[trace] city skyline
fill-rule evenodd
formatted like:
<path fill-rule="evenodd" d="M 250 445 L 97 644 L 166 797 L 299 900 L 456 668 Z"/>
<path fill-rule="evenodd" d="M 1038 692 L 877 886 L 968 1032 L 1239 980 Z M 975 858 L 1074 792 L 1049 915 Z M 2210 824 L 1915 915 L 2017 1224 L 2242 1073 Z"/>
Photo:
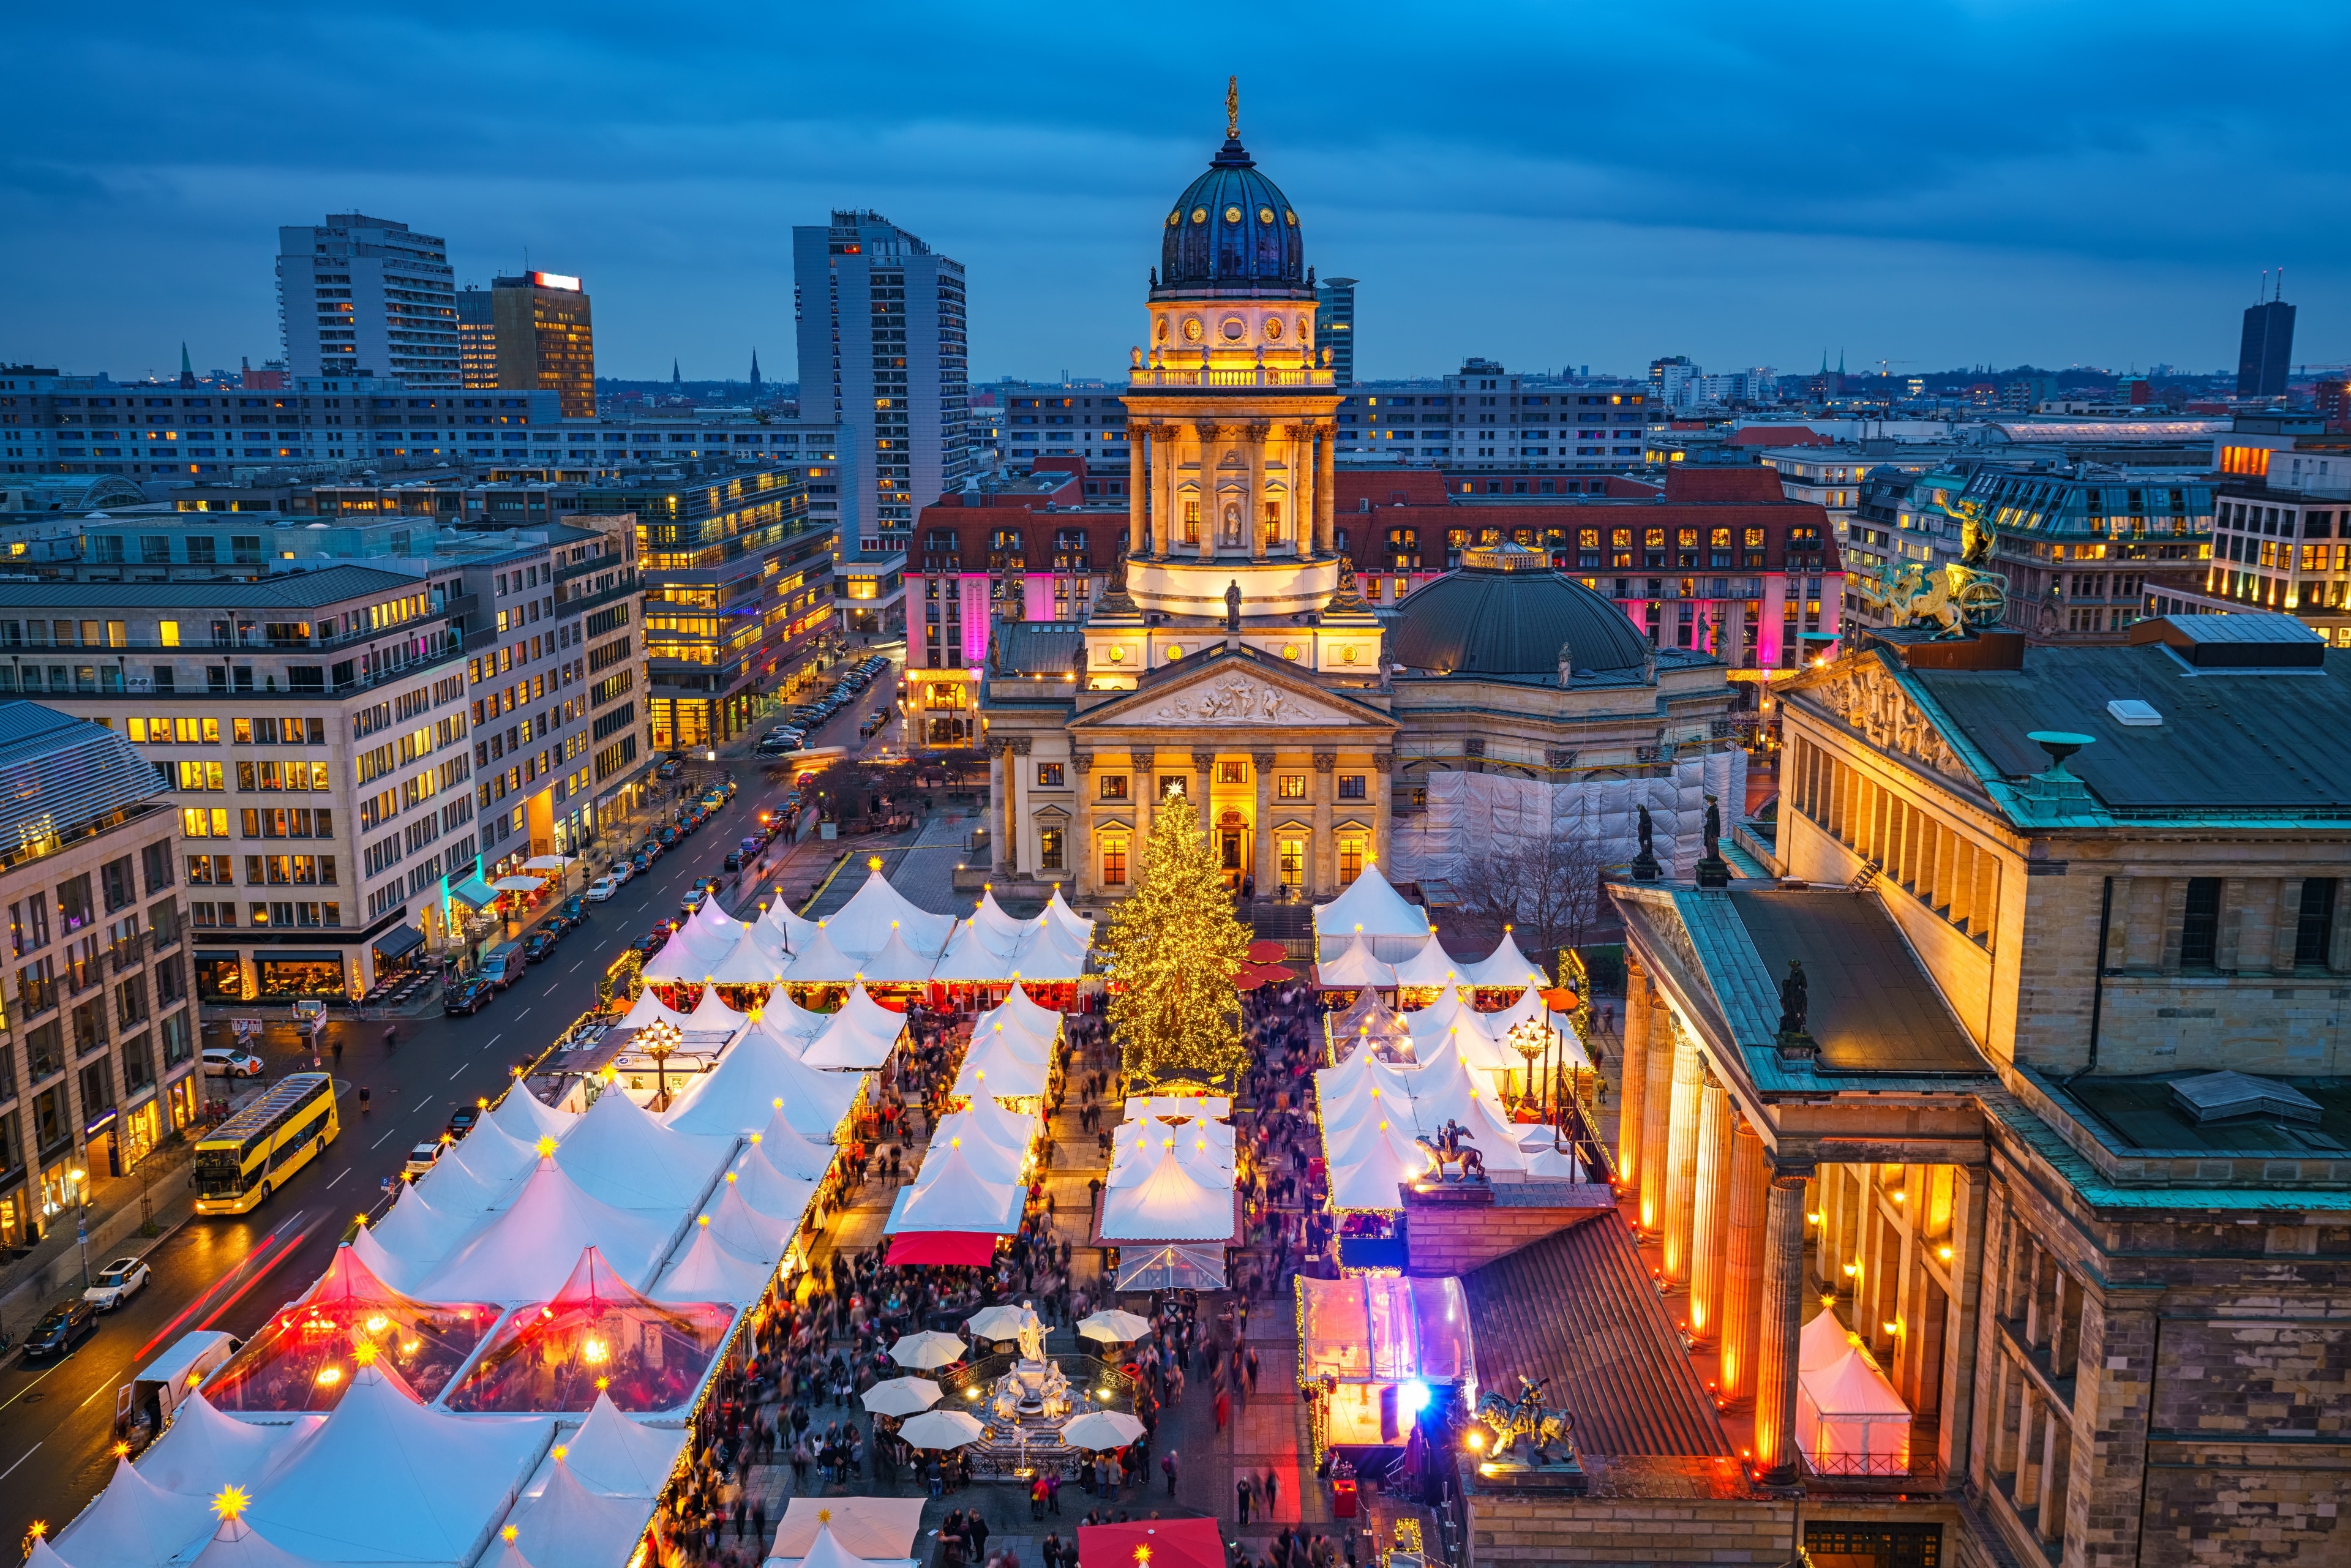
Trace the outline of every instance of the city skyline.
<path fill-rule="evenodd" d="M 1317 269 L 1359 278 L 1359 378 L 1443 373 L 1468 354 L 1637 375 L 1656 354 L 1686 353 L 1708 367 L 1809 368 L 1823 345 L 1855 370 L 1993 363 L 2226 366 L 2261 272 L 2283 265 L 2302 320 L 2298 363 L 2351 359 L 2328 218 L 2344 157 L 2316 133 L 2317 66 L 2347 23 L 2314 7 L 2298 13 L 2307 47 L 2284 58 L 2260 38 L 2205 37 L 2186 6 L 2141 12 L 2124 37 L 2079 15 L 1929 13 L 1892 117 L 1819 71 L 1854 33 L 1840 11 L 1796 25 L 1716 11 L 1665 44 L 1678 73 L 1658 87 L 1656 37 L 1505 12 L 1474 32 L 1414 41 L 1418 77 L 1372 99 L 1358 89 L 1394 65 L 1395 37 L 1323 37 L 1311 74 L 1233 57 L 1170 62 L 1122 17 L 1033 41 L 945 10 L 895 36 L 925 41 L 896 55 L 853 20 L 820 14 L 746 15 L 726 24 L 731 54 L 808 62 L 788 99 L 713 80 L 695 39 L 649 37 L 590 6 L 515 54 L 494 21 L 316 15 L 191 29 L 172 12 L 101 37 L 60 16 L 26 19 L 26 47 L 50 61 L 0 172 L 19 220 L 0 287 L 16 306 L 0 356 L 122 376 L 172 373 L 183 339 L 200 368 L 279 355 L 270 265 L 277 227 L 356 208 L 446 236 L 459 285 L 537 265 L 581 277 L 600 297 L 599 370 L 623 377 L 741 375 L 752 347 L 792 337 L 789 229 L 841 206 L 876 209 L 967 265 L 972 298 L 972 380 L 1115 372 L 1137 333 L 1158 208 L 1214 151 L 1225 73 L 1241 74 L 1243 140 L 1299 207 Z M 328 57 L 375 61 L 381 90 L 347 109 L 290 108 L 273 84 Z M 115 81 L 136 114 L 97 117 L 48 83 Z M 2179 195 L 2224 183 L 2239 197 L 2222 225 Z M 2241 68 L 2271 84 L 2262 95 L 2213 94 Z M 1942 109 L 1935 80 L 1969 84 Z"/>

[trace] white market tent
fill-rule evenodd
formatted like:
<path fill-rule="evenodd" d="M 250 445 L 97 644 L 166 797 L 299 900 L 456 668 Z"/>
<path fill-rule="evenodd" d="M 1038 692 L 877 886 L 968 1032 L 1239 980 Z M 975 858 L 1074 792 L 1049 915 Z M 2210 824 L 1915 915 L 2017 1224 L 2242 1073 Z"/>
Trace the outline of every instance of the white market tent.
<path fill-rule="evenodd" d="M 1374 956 L 1392 964 L 1410 956 L 1427 941 L 1431 929 L 1425 912 L 1406 902 L 1387 882 L 1376 863 L 1366 863 L 1361 874 L 1332 902 L 1317 906 L 1314 912 L 1318 962 L 1328 943 L 1344 941 L 1350 933 L 1361 933 Z"/>
<path fill-rule="evenodd" d="M 777 1170 L 757 1148 L 746 1150 L 724 1178 L 740 1193 L 745 1202 L 755 1211 L 767 1218 L 789 1225 L 799 1223 L 820 1184 L 816 1180 L 788 1176 Z"/>
<path fill-rule="evenodd" d="M 1017 1227 L 1021 1194 L 1019 1184 L 988 1180 L 966 1148 L 951 1146 L 942 1154 L 935 1152 L 925 1156 L 922 1180 L 896 1204 L 890 1231 L 942 1231 L 1008 1233 Z"/>
<path fill-rule="evenodd" d="M 615 1027 L 623 1030 L 637 1030 L 648 1028 L 656 1023 L 668 1023 L 684 1030 L 689 1015 L 671 1009 L 662 1001 L 659 994 L 649 987 L 637 998 Z"/>
<path fill-rule="evenodd" d="M 843 953 L 833 942 L 830 930 L 821 924 L 812 936 L 796 949 L 792 964 L 783 972 L 787 982 L 797 984 L 847 984 L 856 979 L 862 967 L 859 961 Z"/>
<path fill-rule="evenodd" d="M 627 1282 L 641 1290 L 680 1225 L 674 1212 L 619 1208 L 590 1195 L 552 1157 L 541 1161 L 507 1208 L 496 1215 L 449 1256 L 402 1290 L 425 1301 L 521 1303 L 552 1300 L 561 1290 L 585 1249 L 595 1247 Z"/>
<path fill-rule="evenodd" d="M 215 1521 L 207 1500 L 170 1490 L 143 1477 L 125 1456 L 118 1459 L 112 1478 L 97 1498 L 59 1533 L 56 1544 L 60 1552 L 69 1552 L 72 1568 L 162 1568 L 189 1543 L 208 1534 Z"/>
<path fill-rule="evenodd" d="M 1053 923 L 1050 915 L 1041 915 L 1028 927 L 1028 936 L 1012 959 L 1016 979 L 1073 982 L 1082 977 L 1087 970 L 1088 950 L 1085 945 Z"/>
<path fill-rule="evenodd" d="M 547 1445 L 552 1426 L 549 1418 L 461 1416 L 420 1406 L 372 1364 L 356 1369 L 342 1396 L 316 1432 L 255 1494 L 245 1521 L 287 1552 L 322 1563 L 437 1565 L 460 1568 L 476 1557 Z"/>
<path fill-rule="evenodd" d="M 788 1220 L 774 1219 L 752 1208 L 737 1186 L 729 1184 L 697 1220 L 698 1228 L 705 1222 L 708 1232 L 735 1251 L 764 1263 L 771 1270 L 789 1249 L 798 1225 L 798 1215 Z"/>
<path fill-rule="evenodd" d="M 769 1119 L 752 1138 L 755 1148 L 746 1152 L 746 1159 L 755 1155 L 786 1177 L 810 1181 L 820 1179 L 831 1166 L 836 1151 L 831 1144 L 807 1136 L 791 1122 L 783 1104 L 772 1104 Z"/>
<path fill-rule="evenodd" d="M 813 936 L 819 924 L 796 914 L 781 897 L 778 896 L 769 904 L 759 923 L 779 937 L 786 951 L 797 953 L 804 941 Z"/>
<path fill-rule="evenodd" d="M 667 1485 L 686 1436 L 681 1429 L 646 1425 L 633 1420 L 620 1411 L 608 1393 L 600 1393 L 595 1405 L 580 1428 L 568 1438 L 566 1460 L 575 1476 L 590 1490 L 609 1495 L 653 1499 Z M 529 1491 L 543 1490 L 543 1480 L 534 1480 Z"/>
<path fill-rule="evenodd" d="M 818 1071 L 755 1027 L 722 1053 L 712 1071 L 688 1080 L 684 1099 L 657 1123 L 677 1133 L 726 1138 L 758 1131 L 770 1121 L 777 1099 L 788 1106 L 801 1105 L 811 1122 L 829 1134 L 855 1100 L 862 1079 L 852 1075 Z"/>
<path fill-rule="evenodd" d="M 801 1007 L 781 989 L 770 991 L 767 998 L 753 1013 L 753 1027 L 763 1029 L 779 1037 L 795 1040 L 802 1047 L 824 1030 L 835 1015 L 817 1011 Z"/>
<path fill-rule="evenodd" d="M 1799 1354 L 1799 1372 L 1826 1368 L 1842 1360 L 1856 1342 L 1855 1337 L 1831 1311 L 1823 1309 L 1804 1323 L 1800 1334 Z"/>
<path fill-rule="evenodd" d="M 587 1193 L 618 1208 L 678 1211 L 692 1207 L 715 1179 L 721 1164 L 731 1153 L 737 1129 L 725 1114 L 713 1117 L 723 1125 L 705 1130 L 698 1124 L 683 1130 L 668 1125 L 625 1093 L 607 1090 L 559 1145 L 553 1159 Z M 771 1061 L 796 1067 L 778 1051 Z M 732 1111 L 731 1100 L 717 1109 Z"/>
<path fill-rule="evenodd" d="M 705 986 L 697 1004 L 680 1027 L 686 1032 L 730 1037 L 745 1023 L 746 1015 L 727 1007 L 718 996 L 715 987 Z"/>
<path fill-rule="evenodd" d="M 1026 1151 L 1030 1147 L 1041 1127 L 1041 1123 L 1036 1115 L 1008 1109 L 990 1098 L 975 1099 L 962 1114 L 970 1118 L 992 1142 Z"/>
<path fill-rule="evenodd" d="M 485 1120 L 497 1124 L 512 1136 L 534 1147 L 541 1137 L 563 1137 L 577 1120 L 577 1113 L 558 1110 L 540 1102 L 524 1084 L 517 1082 L 492 1108 Z"/>
<path fill-rule="evenodd" d="M 1318 984 L 1325 988 L 1341 989 L 1354 988 L 1392 988 L 1396 983 L 1395 966 L 1375 959 L 1361 934 L 1351 934 L 1343 947 L 1332 956 L 1316 967 L 1315 977 Z"/>
<path fill-rule="evenodd" d="M 1511 932 L 1507 928 L 1491 956 L 1468 967 L 1463 979 L 1477 987 L 1518 988 L 1528 985 L 1540 986 L 1548 984 L 1548 978 L 1540 967 L 1526 957 L 1518 946 Z"/>
<path fill-rule="evenodd" d="M 1148 1160 L 1148 1167 L 1142 1181 L 1106 1189 L 1100 1233 L 1105 1241 L 1219 1241 L 1230 1239 L 1237 1231 L 1232 1173 L 1222 1173 L 1222 1186 L 1211 1186 L 1168 1148 L 1161 1145 Z"/>
<path fill-rule="evenodd" d="M 1016 1184 L 1022 1179 L 1025 1151 L 1008 1149 L 981 1136 L 968 1125 L 950 1130 L 947 1124 L 956 1118 L 945 1118 L 932 1139 L 932 1147 L 960 1150 L 982 1179 L 996 1184 Z M 914 1186 L 919 1190 L 929 1185 L 919 1171 Z M 925 1168 L 934 1163 L 925 1159 Z"/>
<path fill-rule="evenodd" d="M 1796 1419 L 1796 1442 L 1810 1464 L 1822 1472 L 1902 1473 L 1906 1467 L 1912 1420 L 1911 1411 L 1859 1345 L 1849 1345 L 1844 1355 L 1823 1365 L 1804 1369 L 1800 1363 Z"/>
<path fill-rule="evenodd" d="M 1558 1043 L 1554 1051 L 1563 1048 L 1569 1065 L 1587 1070 L 1592 1066 L 1589 1055 L 1574 1028 L 1572 1015 L 1549 1009 L 1538 988 L 1530 984 L 1510 1006 L 1481 1017 L 1497 1041 L 1502 1040 L 1511 1026 L 1523 1020 L 1548 1025 L 1555 1033 Z"/>
<path fill-rule="evenodd" d="M 864 960 L 859 971 L 862 990 L 864 984 L 920 985 L 930 979 L 938 954 L 919 954 L 910 946 L 904 929 L 893 926 L 882 948 Z"/>
<path fill-rule="evenodd" d="M 688 1248 L 663 1275 L 656 1288 L 648 1293 L 657 1301 L 746 1304 L 759 1298 L 775 1270 L 772 1263 L 737 1250 L 712 1232 L 710 1218 L 702 1216 Z"/>
<path fill-rule="evenodd" d="M 1095 928 L 1095 920 L 1079 915 L 1065 902 L 1060 885 L 1055 884 L 1044 912 L 1065 938 L 1082 947 L 1091 946 Z"/>
<path fill-rule="evenodd" d="M 1058 1039 L 1064 1024 L 1063 1016 L 1058 1011 L 1036 1001 L 1017 983 L 1008 992 L 1000 1005 L 979 1015 L 975 1027 L 993 1022 L 1000 1016 L 1017 1019 L 1029 1032 L 1049 1039 Z"/>
<path fill-rule="evenodd" d="M 960 932 L 980 942 L 996 954 L 1008 958 L 1018 950 L 1027 936 L 1029 924 L 1009 915 L 994 898 L 991 887 L 985 890 L 973 913 L 960 923 Z"/>
<path fill-rule="evenodd" d="M 1395 985 L 1418 989 L 1453 987 L 1462 977 L 1463 966 L 1445 951 L 1437 936 L 1432 932 L 1414 948 L 1399 957 L 1395 968 Z"/>
<path fill-rule="evenodd" d="M 727 915 L 714 898 L 705 898 L 698 909 L 684 923 L 684 927 L 703 939 L 729 947 L 746 936 L 751 923 Z"/>
<path fill-rule="evenodd" d="M 951 1091 L 956 1095 L 976 1098 L 1021 1099 L 1041 1097 L 1045 1092 L 1050 1073 L 1049 1065 L 1028 1058 L 1010 1041 L 1017 1037 L 992 1034 L 982 1039 L 966 1054 Z"/>
<path fill-rule="evenodd" d="M 903 931 L 909 948 L 930 958 L 936 958 L 956 920 L 952 915 L 935 915 L 919 908 L 892 885 L 877 864 L 869 873 L 867 880 L 839 911 L 821 924 L 835 948 L 854 959 L 863 960 L 882 952 L 893 930 Z"/>
<path fill-rule="evenodd" d="M 652 1498 L 608 1495 L 590 1489 L 570 1468 L 566 1458 L 549 1458 L 550 1469 L 539 1494 L 515 1508 L 510 1521 L 517 1532 L 508 1544 L 534 1568 L 611 1568 L 628 1562 L 655 1506 Z"/>
<path fill-rule="evenodd" d="M 711 966 L 705 977 L 719 985 L 753 986 L 776 984 L 790 962 L 791 956 L 778 946 L 772 948 L 764 946 L 757 931 L 740 941 Z"/>
<path fill-rule="evenodd" d="M 198 1391 L 181 1403 L 171 1424 L 138 1459 L 138 1469 L 146 1479 L 168 1490 L 208 1500 L 229 1483 L 250 1485 L 288 1458 L 317 1428 L 322 1417 L 300 1416 L 289 1424 L 249 1422 L 221 1413 Z"/>
<path fill-rule="evenodd" d="M 312 1560 L 287 1552 L 267 1540 L 239 1517 L 222 1521 L 218 1529 L 192 1561 L 204 1568 L 317 1568 Z M 27 1564 L 31 1568 L 64 1568 L 63 1560 L 39 1542 Z"/>
<path fill-rule="evenodd" d="M 960 984 L 1003 984 L 1014 979 L 1018 937 L 1000 949 L 988 936 L 967 920 L 957 925 L 933 969 L 931 978 L 938 982 Z"/>

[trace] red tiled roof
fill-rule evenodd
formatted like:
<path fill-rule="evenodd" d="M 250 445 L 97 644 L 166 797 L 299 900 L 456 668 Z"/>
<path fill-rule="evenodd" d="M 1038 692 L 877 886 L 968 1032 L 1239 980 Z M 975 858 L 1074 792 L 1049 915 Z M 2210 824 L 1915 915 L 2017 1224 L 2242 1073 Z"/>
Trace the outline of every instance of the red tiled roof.
<path fill-rule="evenodd" d="M 1734 447 L 1771 446 L 1779 447 L 1834 444 L 1833 439 L 1802 425 L 1758 425 L 1743 427 L 1731 433 L 1729 444 Z"/>
<path fill-rule="evenodd" d="M 1668 471 L 1663 494 L 1667 502 L 1717 503 L 1731 502 L 1776 503 L 1786 498 L 1776 472 L 1758 466 L 1732 467 L 1676 467 Z"/>

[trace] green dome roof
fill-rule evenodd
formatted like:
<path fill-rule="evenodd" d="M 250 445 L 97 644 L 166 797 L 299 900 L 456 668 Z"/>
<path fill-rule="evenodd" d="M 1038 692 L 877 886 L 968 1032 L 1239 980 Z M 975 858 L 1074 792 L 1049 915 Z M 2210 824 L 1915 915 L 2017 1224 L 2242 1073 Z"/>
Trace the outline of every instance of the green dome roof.
<path fill-rule="evenodd" d="M 1389 640 L 1392 660 L 1410 670 L 1433 674 L 1557 679 L 1563 646 L 1573 670 L 1599 675 L 1645 670 L 1652 652 L 1646 638 L 1614 601 L 1554 570 L 1527 570 L 1520 560 L 1541 561 L 1539 552 L 1505 547 L 1468 552 L 1468 565 L 1411 594 L 1398 610 Z"/>

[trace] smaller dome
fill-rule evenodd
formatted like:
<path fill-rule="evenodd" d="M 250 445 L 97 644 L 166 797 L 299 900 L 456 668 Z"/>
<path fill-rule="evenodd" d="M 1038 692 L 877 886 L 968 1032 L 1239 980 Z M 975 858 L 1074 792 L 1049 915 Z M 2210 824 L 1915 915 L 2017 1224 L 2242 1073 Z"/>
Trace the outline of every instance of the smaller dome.
<path fill-rule="evenodd" d="M 1556 680 L 1563 647 L 1575 671 L 1603 674 L 1643 671 L 1653 653 L 1646 638 L 1613 601 L 1550 568 L 1542 553 L 1509 543 L 1466 551 L 1468 565 L 1413 593 L 1397 611 L 1389 640 L 1391 658 L 1409 670 L 1435 674 Z"/>
<path fill-rule="evenodd" d="M 1236 137 L 1227 141 L 1207 170 L 1189 184 L 1164 219 L 1163 251 L 1156 298 L 1198 293 L 1312 298 L 1306 286 L 1302 238 L 1297 214 L 1277 185 L 1259 169 Z"/>

